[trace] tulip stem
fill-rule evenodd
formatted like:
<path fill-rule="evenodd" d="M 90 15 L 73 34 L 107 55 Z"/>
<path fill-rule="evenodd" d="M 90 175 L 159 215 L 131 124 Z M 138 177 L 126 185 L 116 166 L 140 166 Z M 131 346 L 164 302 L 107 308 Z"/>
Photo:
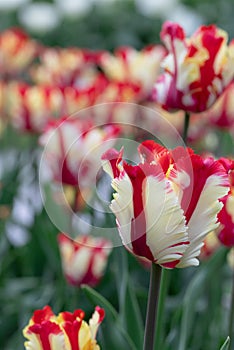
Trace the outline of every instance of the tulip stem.
<path fill-rule="evenodd" d="M 190 118 L 190 113 L 186 111 L 185 113 L 184 122 L 183 136 L 183 140 L 186 145 L 187 142 L 188 133 Z"/>
<path fill-rule="evenodd" d="M 143 350 L 154 350 L 156 317 L 158 309 L 159 300 L 159 296 L 161 276 L 162 269 L 159 265 L 152 263 L 151 268 L 150 282 L 149 289 L 147 309 L 146 318 L 145 329 Z M 160 350 L 158 347 L 156 350 Z"/>
<path fill-rule="evenodd" d="M 232 272 L 232 279 L 231 296 L 230 312 L 229 319 L 229 328 L 230 344 L 229 346 L 230 350 L 232 350 L 232 349 L 234 342 L 234 323 L 234 272 Z"/>

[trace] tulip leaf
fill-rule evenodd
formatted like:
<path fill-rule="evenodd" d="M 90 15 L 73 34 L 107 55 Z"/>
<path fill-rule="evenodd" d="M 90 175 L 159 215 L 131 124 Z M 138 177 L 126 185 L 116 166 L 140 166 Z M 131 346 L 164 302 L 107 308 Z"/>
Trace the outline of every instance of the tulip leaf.
<path fill-rule="evenodd" d="M 138 302 L 135 294 L 133 291 L 133 289 L 134 291 L 129 278 L 126 292 L 125 303 L 125 310 L 124 308 L 125 320 L 126 328 L 129 334 L 133 340 L 137 348 L 142 348 L 141 347 L 143 343 L 144 327 L 141 314 L 140 311 Z"/>
<path fill-rule="evenodd" d="M 138 350 L 123 326 L 121 322 L 117 312 L 107 299 L 106 299 L 95 290 L 88 286 L 85 285 L 81 287 L 87 297 L 93 305 L 98 305 L 105 309 L 105 313 L 106 315 L 102 326 L 100 332 L 102 336 L 101 338 L 102 344 L 102 350 L 117 350 L 121 349 Z"/>
<path fill-rule="evenodd" d="M 94 305 L 98 305 L 103 308 L 104 308 L 107 313 L 108 311 L 109 316 L 111 316 L 112 320 L 116 321 L 118 318 L 118 314 L 117 312 L 107 299 L 106 299 L 100 294 L 92 288 L 86 285 L 82 285 L 81 287 L 87 297 Z"/>
<path fill-rule="evenodd" d="M 224 255 L 225 251 L 226 250 L 221 248 L 217 253 L 213 255 L 203 267 L 199 269 L 191 281 L 186 290 L 183 303 L 183 310 L 181 322 L 180 336 L 180 340 L 178 350 L 187 350 L 188 346 L 187 342 L 191 334 L 193 328 L 193 324 L 196 312 L 195 311 L 195 307 L 196 303 L 195 300 L 198 301 L 200 296 L 204 290 L 205 285 L 206 286 L 205 282 L 209 280 L 216 271 L 218 271 L 218 267 Z"/>
<path fill-rule="evenodd" d="M 221 350 L 228 350 L 229 348 L 230 342 L 230 338 L 229 335 L 220 349 Z"/>
<path fill-rule="evenodd" d="M 135 294 L 131 279 L 129 275 L 128 268 L 128 260 L 127 251 L 122 248 L 118 253 L 118 259 L 115 259 L 118 263 L 117 267 L 116 282 L 119 297 L 119 301 L 120 317 L 121 323 L 127 331 L 132 340 L 135 344 L 137 348 L 141 348 L 143 343 L 144 327 L 139 306 L 137 298 Z M 121 281 L 121 283 L 118 282 Z"/>

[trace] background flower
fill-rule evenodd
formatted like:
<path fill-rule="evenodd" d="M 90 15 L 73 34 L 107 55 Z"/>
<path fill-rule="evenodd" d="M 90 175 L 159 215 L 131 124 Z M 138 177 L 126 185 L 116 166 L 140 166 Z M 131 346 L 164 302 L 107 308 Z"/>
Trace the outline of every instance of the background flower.
<path fill-rule="evenodd" d="M 219 240 L 220 239 L 221 243 L 228 247 L 233 247 L 234 245 L 234 161 L 230 159 L 226 158 L 221 158 L 220 161 L 225 167 L 229 176 L 230 186 L 230 190 L 228 194 L 222 198 L 221 199 L 222 204 L 223 202 L 223 207 L 221 211 L 218 216 L 219 221 L 221 224 L 220 229 L 218 235 Z"/>
<path fill-rule="evenodd" d="M 214 25 L 199 27 L 197 31 L 188 39 L 185 38 L 185 34 L 183 28 L 178 24 L 169 22 L 165 22 L 161 32 L 161 39 L 165 44 L 169 52 L 162 64 L 165 72 L 159 77 L 155 84 L 152 94 L 152 98 L 158 103 L 169 109 L 182 109 L 186 111 L 201 112 L 212 106 L 212 105 L 232 80 L 234 75 L 234 41 L 229 46 L 227 43 L 228 38 L 226 32 L 218 28 Z"/>
<path fill-rule="evenodd" d="M 39 50 L 39 46 L 36 41 L 32 40 L 22 29 L 18 28 L 12 28 L 5 31 L 0 34 L 0 74 L 4 77 L 17 75 L 27 68 L 37 54 Z"/>
<path fill-rule="evenodd" d="M 82 188 L 91 186 L 95 183 L 97 175 L 101 165 L 100 157 L 104 150 L 105 150 L 115 143 L 116 137 L 119 133 L 120 129 L 115 126 L 109 125 L 103 127 L 95 128 L 93 123 L 89 120 L 82 120 L 75 117 L 69 118 L 62 118 L 50 122 L 46 130 L 40 138 L 40 144 L 45 147 L 44 152 L 47 165 L 52 173 L 53 180 L 66 184 L 74 186 L 78 186 Z"/>
<path fill-rule="evenodd" d="M 78 287 L 83 284 L 94 286 L 98 284 L 103 275 L 108 261 L 108 257 L 112 249 L 112 245 L 110 241 L 106 239 L 84 235 L 80 235 L 74 240 L 70 238 L 62 232 L 58 237 L 58 241 L 61 255 L 63 270 L 68 283 Z"/>
<path fill-rule="evenodd" d="M 102 68 L 109 78 L 114 81 L 118 82 L 127 83 L 131 83 L 139 86 L 141 93 L 141 98 L 143 98 L 149 94 L 157 77 L 159 73 L 160 65 L 161 61 L 165 55 L 166 51 L 164 47 L 159 45 L 152 45 L 143 49 L 142 51 L 138 51 L 131 47 L 121 47 L 117 49 L 113 55 L 107 52 L 100 55 L 100 64 Z"/>

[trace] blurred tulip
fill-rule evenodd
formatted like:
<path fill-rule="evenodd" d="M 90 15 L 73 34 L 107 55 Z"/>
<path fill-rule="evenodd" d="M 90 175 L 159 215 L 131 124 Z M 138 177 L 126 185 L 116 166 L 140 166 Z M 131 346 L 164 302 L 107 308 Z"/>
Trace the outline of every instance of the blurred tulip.
<path fill-rule="evenodd" d="M 220 97 L 210 109 L 200 115 L 201 119 L 206 119 L 211 123 L 209 124 L 215 125 L 220 128 L 226 128 L 230 131 L 230 128 L 234 128 L 234 102 L 233 98 L 234 94 L 234 82 L 232 82 Z"/>
<path fill-rule="evenodd" d="M 39 48 L 38 44 L 19 28 L 12 28 L 0 33 L 0 76 L 2 75 L 4 78 L 9 76 L 11 77 L 17 75 L 26 69 L 32 61 L 38 52 Z"/>
<path fill-rule="evenodd" d="M 112 185 L 116 192 L 112 201 L 110 208 L 116 216 L 116 220 L 123 245 L 135 255 L 141 256 L 166 268 L 185 267 L 199 264 L 198 257 L 206 235 L 218 226 L 217 215 L 223 206 L 218 200 L 228 193 L 229 187 L 228 177 L 224 168 L 220 163 L 211 158 L 203 159 L 199 155 L 195 155 L 192 150 L 179 147 L 171 151 L 153 141 L 144 141 L 138 149 L 142 160 L 140 164 L 133 166 L 122 160 L 122 153 L 113 149 L 106 152 L 102 157 L 104 170 L 113 178 Z"/>
<path fill-rule="evenodd" d="M 230 189 L 229 193 L 220 200 L 223 205 L 223 207 L 218 216 L 219 221 L 221 225 L 219 230 L 218 237 L 223 245 L 227 246 L 228 247 L 234 247 L 234 160 L 232 160 L 225 158 L 221 158 L 220 161 L 225 167 L 228 173 L 229 177 L 230 185 Z"/>
<path fill-rule="evenodd" d="M 27 340 L 24 345 L 26 350 L 69 350 L 100 350 L 100 348 L 96 341 L 96 336 L 99 326 L 103 320 L 105 315 L 104 310 L 97 306 L 91 318 L 88 323 L 84 321 L 85 312 L 80 309 L 74 311 L 73 313 L 69 312 L 61 312 L 57 317 L 53 312 L 49 306 L 45 306 L 43 309 L 35 311 L 27 326 L 23 329 L 23 335 Z"/>
<path fill-rule="evenodd" d="M 141 91 L 139 87 L 140 86 L 135 85 L 131 83 L 113 82 L 108 82 L 105 88 L 100 94 L 101 95 L 97 96 L 96 103 L 120 102 L 135 102 L 139 99 L 139 95 Z"/>
<path fill-rule="evenodd" d="M 161 39 L 165 44 L 169 52 L 162 64 L 165 72 L 157 80 L 152 93 L 152 99 L 167 109 L 181 109 L 192 112 L 201 112 L 206 110 L 214 104 L 217 99 L 232 80 L 234 75 L 234 40 L 227 46 L 228 37 L 226 32 L 218 28 L 214 25 L 206 26 L 201 26 L 188 40 L 185 35 L 183 28 L 177 24 L 168 21 L 164 23 L 161 34 Z"/>
<path fill-rule="evenodd" d="M 84 236 L 80 235 L 74 240 L 70 238 L 63 233 L 58 235 L 58 240 L 61 256 L 63 269 L 65 276 L 67 280 L 71 285 L 78 286 L 85 284 L 92 286 L 97 285 L 104 274 L 105 269 L 108 261 L 108 257 L 111 252 L 112 248 L 111 242 L 103 238 L 99 238 L 85 235 Z"/>
<path fill-rule="evenodd" d="M 64 96 L 64 101 L 66 110 L 66 114 L 72 114 L 84 109 L 92 106 L 96 104 L 99 97 L 105 90 L 108 84 L 107 80 L 103 74 L 97 74 L 90 82 L 78 87 L 74 86 L 66 86 L 62 89 Z"/>
<path fill-rule="evenodd" d="M 121 47 L 117 49 L 113 55 L 105 51 L 100 57 L 100 65 L 108 77 L 113 81 L 125 83 L 131 83 L 139 86 L 141 91 L 141 97 L 148 95 L 152 89 L 154 83 L 159 73 L 160 66 L 161 60 L 166 56 L 166 51 L 164 47 L 160 45 L 153 45 L 145 48 L 141 51 L 138 51 L 131 47 Z"/>
<path fill-rule="evenodd" d="M 95 128 L 93 123 L 87 119 L 88 120 L 83 120 L 76 118 L 65 118 L 67 117 L 52 121 L 48 125 L 45 131 L 41 136 L 39 141 L 42 146 L 45 146 L 44 152 L 47 165 L 51 171 L 53 180 L 67 185 L 78 186 L 81 188 L 91 187 L 95 185 L 96 177 L 101 166 L 101 154 L 116 142 L 116 138 L 121 130 L 115 126 L 109 125 L 103 127 Z"/>
<path fill-rule="evenodd" d="M 205 237 L 204 244 L 201 250 L 199 257 L 200 260 L 205 260 L 207 259 L 214 254 L 221 245 L 220 241 L 219 240 L 215 231 L 212 231 Z"/>
<path fill-rule="evenodd" d="M 95 65 L 97 58 L 95 57 L 99 54 L 89 50 L 76 48 L 70 47 L 72 48 L 45 48 L 41 53 L 40 57 L 41 63 L 32 67 L 31 71 L 31 75 L 34 81 L 39 84 L 53 85 L 64 86 L 73 86 L 80 87 L 85 85 L 89 83 L 95 78 L 97 71 Z"/>
<path fill-rule="evenodd" d="M 59 116 L 64 108 L 64 100 L 62 92 L 59 88 L 51 86 L 52 87 L 40 86 L 30 86 L 25 83 L 16 81 L 7 84 L 5 88 L 5 110 L 13 126 L 24 132 L 40 133 L 44 130 L 45 126 L 48 122 L 49 118 Z"/>

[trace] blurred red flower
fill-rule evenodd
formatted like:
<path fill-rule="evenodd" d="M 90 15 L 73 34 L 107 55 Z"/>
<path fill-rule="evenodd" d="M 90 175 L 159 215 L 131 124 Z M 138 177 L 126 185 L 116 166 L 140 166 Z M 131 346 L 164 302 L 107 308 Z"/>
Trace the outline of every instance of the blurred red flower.
<path fill-rule="evenodd" d="M 214 25 L 206 26 L 201 26 L 190 38 L 186 38 L 183 28 L 177 24 L 168 21 L 164 23 L 161 33 L 161 39 L 165 44 L 169 52 L 162 64 L 164 72 L 157 80 L 154 86 L 152 94 L 152 99 L 167 109 L 181 109 L 192 112 L 201 112 L 206 110 L 214 104 L 217 99 L 232 80 L 234 75 L 234 41 L 227 45 L 228 37 L 226 32 L 218 28 Z"/>
<path fill-rule="evenodd" d="M 70 238 L 63 233 L 58 235 L 58 241 L 61 255 L 63 270 L 68 283 L 78 287 L 83 284 L 86 284 L 92 286 L 96 286 L 100 281 L 103 276 L 108 261 L 108 257 L 112 249 L 112 245 L 110 241 L 106 239 L 98 237 L 94 237 L 85 235 L 80 235 L 74 240 Z"/>

